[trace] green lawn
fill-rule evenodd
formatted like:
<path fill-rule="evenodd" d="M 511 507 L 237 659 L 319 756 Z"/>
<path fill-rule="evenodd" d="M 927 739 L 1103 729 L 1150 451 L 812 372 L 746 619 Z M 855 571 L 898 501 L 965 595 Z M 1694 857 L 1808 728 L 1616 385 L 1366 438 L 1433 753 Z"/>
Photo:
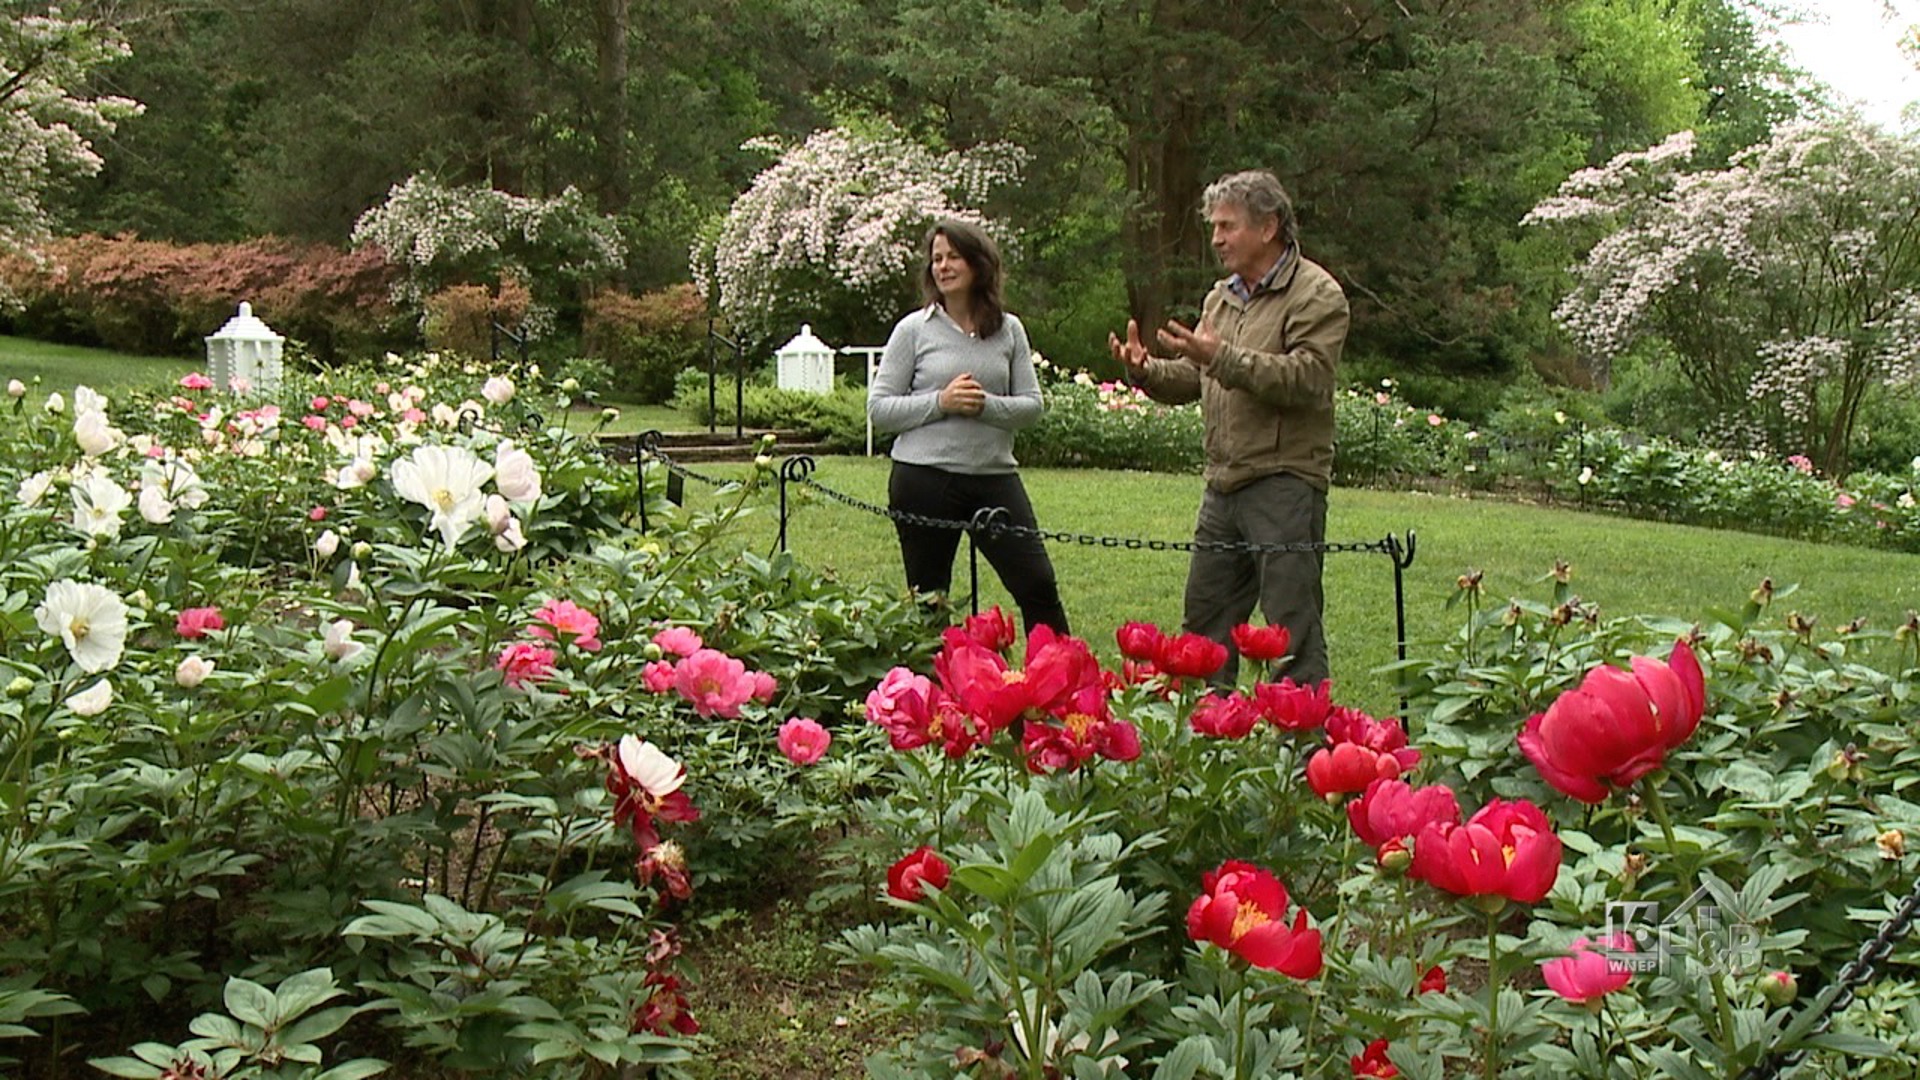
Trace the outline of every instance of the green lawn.
<path fill-rule="evenodd" d="M 176 358 L 139 356 L 105 350 L 54 344 L 0 335 L 0 384 L 16 378 L 29 386 L 31 395 L 42 401 L 47 394 L 57 391 L 70 398 L 75 384 L 84 384 L 103 391 L 167 384 L 190 372 L 205 369 L 204 358 Z"/>
<path fill-rule="evenodd" d="M 1572 564 L 1574 591 L 1599 605 L 1602 618 L 1636 613 L 1704 621 L 1714 609 L 1737 610 L 1764 576 L 1800 589 L 1776 604 L 1770 618 L 1781 624 L 1792 611 L 1816 616 L 1825 631 L 1864 614 L 1870 628 L 1889 630 L 1920 605 L 1920 557 L 1633 520 L 1561 508 L 1400 492 L 1339 489 L 1330 500 L 1329 541 L 1372 541 L 1413 531 L 1417 537 L 1416 558 L 1405 577 L 1412 654 L 1430 655 L 1432 643 L 1460 632 L 1466 608 L 1446 606 L 1460 574 L 1483 571 L 1488 604 L 1504 607 L 1510 597 L 1546 602 L 1551 587 L 1540 583 L 1559 558 Z M 1188 540 L 1201 484 L 1197 476 L 1044 469 L 1023 470 L 1042 528 L 1090 535 Z M 1184 553 L 1132 551 L 1058 542 L 1050 545 L 1073 627 L 1109 661 L 1114 658 L 1113 629 L 1135 618 L 1177 627 L 1186 563 Z M 1394 659 L 1393 573 L 1385 555 L 1330 554 L 1326 572 L 1331 663 L 1343 702 L 1388 711 L 1396 697 L 1374 669 Z M 789 549 L 799 558 L 845 579 L 901 584 L 898 556 L 889 522 L 807 490 L 797 502 L 789 529 Z M 874 504 L 885 504 L 886 459 L 819 458 L 812 481 Z M 749 523 L 749 543 L 769 551 L 776 538 L 777 500 L 769 494 L 762 514 Z M 982 606 L 1009 601 L 982 561 Z M 965 546 L 955 576 L 956 593 L 966 592 Z M 688 500 L 710 501 L 709 488 L 689 482 Z M 731 475 L 738 470 L 713 465 L 693 467 L 707 476 Z"/>

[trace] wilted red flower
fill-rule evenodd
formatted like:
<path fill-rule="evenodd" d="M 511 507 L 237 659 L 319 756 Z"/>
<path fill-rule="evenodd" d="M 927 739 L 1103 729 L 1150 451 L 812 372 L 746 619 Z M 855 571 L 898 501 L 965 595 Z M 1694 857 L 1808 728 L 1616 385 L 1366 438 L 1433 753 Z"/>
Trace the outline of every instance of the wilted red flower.
<path fill-rule="evenodd" d="M 1562 845 L 1543 811 L 1531 802 L 1496 800 L 1487 804 L 1462 826 L 1439 821 L 1426 825 L 1416 839 L 1410 876 L 1461 896 L 1499 896 L 1522 903 L 1536 903 L 1549 892 L 1560 870 Z"/>
<path fill-rule="evenodd" d="M 1416 990 L 1417 994 L 1434 993 L 1445 993 L 1448 989 L 1448 977 L 1443 967 L 1436 965 L 1427 970 L 1420 980 Z"/>
<path fill-rule="evenodd" d="M 1406 841 L 1418 836 L 1426 825 L 1434 822 L 1459 823 L 1460 813 L 1454 793 L 1444 785 L 1433 785 L 1417 789 L 1399 779 L 1388 778 L 1371 781 L 1360 797 L 1347 804 L 1348 817 L 1357 837 L 1378 851 L 1392 840 Z"/>
<path fill-rule="evenodd" d="M 681 984 L 676 976 L 659 972 L 648 973 L 644 983 L 649 991 L 648 997 L 635 1009 L 631 1029 L 635 1033 L 645 1032 L 665 1037 L 671 1031 L 690 1036 L 699 1032 L 700 1026 L 689 1010 L 689 1003 L 681 989 Z"/>
<path fill-rule="evenodd" d="M 1209 943 L 1226 950 L 1255 967 L 1277 971 L 1299 980 L 1318 976 L 1323 966 L 1321 934 L 1309 926 L 1307 912 L 1301 908 L 1290 926 L 1285 919 L 1290 900 L 1284 885 L 1269 871 L 1239 860 L 1230 860 L 1203 876 L 1203 894 L 1191 904 L 1187 917 L 1188 934 L 1196 942 Z"/>
<path fill-rule="evenodd" d="M 530 642 L 515 642 L 506 646 L 497 658 L 494 666 L 502 673 L 505 684 L 511 688 L 520 689 L 531 683 L 543 682 L 551 676 L 554 670 L 556 657 L 553 650 Z"/>
<path fill-rule="evenodd" d="M 1207 695 L 1198 702 L 1190 717 L 1190 725 L 1197 734 L 1216 738 L 1237 739 L 1246 737 L 1260 721 L 1262 715 L 1251 701 L 1239 693 Z"/>
<path fill-rule="evenodd" d="M 1303 686 L 1288 678 L 1276 683 L 1257 683 L 1253 689 L 1254 700 L 1266 720 L 1286 730 L 1310 730 L 1324 725 L 1332 712 L 1330 680 L 1322 680 L 1311 686 Z"/>
<path fill-rule="evenodd" d="M 1667 661 L 1637 656 L 1631 659 L 1631 673 L 1603 663 L 1589 671 L 1578 688 L 1561 695 L 1545 713 L 1530 716 L 1518 737 L 1519 747 L 1549 784 L 1565 794 L 1591 804 L 1605 800 L 1609 784 L 1625 788 L 1662 765 L 1668 752 L 1683 744 L 1695 731 L 1705 709 L 1704 675 L 1688 641 L 1677 640 Z"/>
<path fill-rule="evenodd" d="M 176 632 L 181 638 L 196 639 L 203 638 L 210 632 L 224 629 L 225 625 L 221 610 L 217 607 L 198 607 L 182 610 L 176 620 Z"/>
<path fill-rule="evenodd" d="M 1392 1064 L 1387 1055 L 1389 1044 L 1386 1039 L 1375 1039 L 1369 1043 L 1362 1054 L 1353 1056 L 1350 1061 L 1354 1077 L 1377 1078 L 1397 1078 L 1400 1074 L 1396 1066 Z"/>
<path fill-rule="evenodd" d="M 1287 655 L 1290 647 L 1290 632 L 1283 626 L 1270 625 L 1257 627 L 1250 624 L 1241 624 L 1231 629 L 1231 637 L 1240 654 L 1247 659 L 1262 662 L 1276 660 Z"/>
<path fill-rule="evenodd" d="M 637 875 L 643 885 L 650 885 L 658 878 L 662 889 L 671 899 L 682 900 L 690 899 L 692 890 L 684 850 L 678 844 L 671 841 L 661 841 L 641 853 L 636 864 Z"/>
<path fill-rule="evenodd" d="M 1183 633 L 1173 637 L 1162 637 L 1153 660 L 1158 670 L 1175 677 L 1204 679 L 1218 672 L 1225 663 L 1228 653 L 1225 645 L 1194 633 Z"/>
<path fill-rule="evenodd" d="M 1595 1002 L 1606 994 L 1622 988 L 1631 980 L 1633 967 L 1608 953 L 1631 953 L 1637 950 L 1632 934 L 1620 932 L 1593 939 L 1581 937 L 1575 939 L 1567 956 L 1542 962 L 1540 966 L 1544 981 L 1556 994 L 1574 1004 Z"/>
<path fill-rule="evenodd" d="M 943 890 L 950 880 L 951 866 L 929 846 L 923 845 L 899 860 L 887 871 L 887 893 L 896 899 L 908 902 L 917 902 L 925 898 L 925 884 Z"/>
<path fill-rule="evenodd" d="M 1140 662 L 1150 662 L 1157 658 L 1164 634 L 1154 623 L 1134 621 L 1123 624 L 1116 632 L 1116 642 L 1123 658 Z"/>
<path fill-rule="evenodd" d="M 997 605 L 993 605 L 988 611 L 967 617 L 964 621 L 963 632 L 981 646 L 1003 654 L 1017 639 L 1017 628 L 1011 617 Z"/>

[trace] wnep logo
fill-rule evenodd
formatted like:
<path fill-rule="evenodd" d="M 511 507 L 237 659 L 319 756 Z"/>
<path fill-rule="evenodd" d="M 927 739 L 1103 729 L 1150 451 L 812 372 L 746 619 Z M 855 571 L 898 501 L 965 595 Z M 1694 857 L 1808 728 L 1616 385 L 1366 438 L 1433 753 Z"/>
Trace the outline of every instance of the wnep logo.
<path fill-rule="evenodd" d="M 1608 901 L 1605 908 L 1605 928 L 1608 941 L 1616 934 L 1628 934 L 1636 947 L 1635 951 L 1601 949 L 1613 970 L 1640 973 L 1679 974 L 1685 969 L 1674 965 L 1682 957 L 1712 972 L 1736 975 L 1761 968 L 1760 929 L 1748 922 L 1724 919 L 1722 909 L 1713 902 L 1704 884 L 1677 905 L 1668 907 L 1653 901 Z"/>

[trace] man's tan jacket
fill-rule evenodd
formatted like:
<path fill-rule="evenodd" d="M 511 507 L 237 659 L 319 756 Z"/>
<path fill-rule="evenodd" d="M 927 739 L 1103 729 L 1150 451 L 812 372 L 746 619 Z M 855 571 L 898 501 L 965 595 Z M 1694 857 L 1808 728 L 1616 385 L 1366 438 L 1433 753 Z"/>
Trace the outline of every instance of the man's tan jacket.
<path fill-rule="evenodd" d="M 1227 493 L 1265 476 L 1290 472 L 1323 491 L 1329 486 L 1333 459 L 1335 370 L 1349 327 L 1349 306 L 1339 284 L 1320 266 L 1296 255 L 1271 284 L 1243 302 L 1222 279 L 1206 297 L 1203 318 L 1223 340 L 1218 355 L 1204 374 L 1184 358 L 1150 360 L 1143 386 L 1153 399 L 1174 404 L 1200 400 L 1205 424 L 1205 482 L 1214 490 Z"/>

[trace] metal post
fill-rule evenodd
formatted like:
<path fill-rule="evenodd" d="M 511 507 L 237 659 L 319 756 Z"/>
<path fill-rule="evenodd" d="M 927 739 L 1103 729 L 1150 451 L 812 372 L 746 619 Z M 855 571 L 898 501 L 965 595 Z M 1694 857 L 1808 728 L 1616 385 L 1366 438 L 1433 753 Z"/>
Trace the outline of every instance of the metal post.
<path fill-rule="evenodd" d="M 640 530 L 643 535 L 649 531 L 648 501 L 645 468 L 648 457 L 661 438 L 661 434 L 657 429 L 636 433 L 634 440 L 634 450 L 640 518 Z"/>
<path fill-rule="evenodd" d="M 783 553 L 788 550 L 788 526 L 790 515 L 788 492 L 788 483 L 804 481 L 811 473 L 815 466 L 814 458 L 804 455 L 795 455 L 784 460 L 780 469 L 778 550 Z"/>
<path fill-rule="evenodd" d="M 737 442 L 744 441 L 743 423 L 744 417 L 744 386 L 745 370 L 744 349 L 739 343 L 735 343 L 736 414 L 735 437 Z"/>
<path fill-rule="evenodd" d="M 1407 658 L 1407 627 L 1405 603 L 1404 571 L 1413 564 L 1418 538 L 1413 530 L 1408 530 L 1404 545 L 1390 532 L 1385 539 L 1386 552 L 1393 563 L 1397 659 L 1404 664 Z M 1400 701 L 1400 712 L 1404 718 L 1409 710 L 1409 700 L 1403 692 Z"/>
<path fill-rule="evenodd" d="M 709 316 L 706 347 L 707 355 L 709 434 L 717 431 L 717 407 L 716 396 L 717 356 L 715 350 L 715 343 L 726 340 L 715 332 L 713 318 Z"/>

